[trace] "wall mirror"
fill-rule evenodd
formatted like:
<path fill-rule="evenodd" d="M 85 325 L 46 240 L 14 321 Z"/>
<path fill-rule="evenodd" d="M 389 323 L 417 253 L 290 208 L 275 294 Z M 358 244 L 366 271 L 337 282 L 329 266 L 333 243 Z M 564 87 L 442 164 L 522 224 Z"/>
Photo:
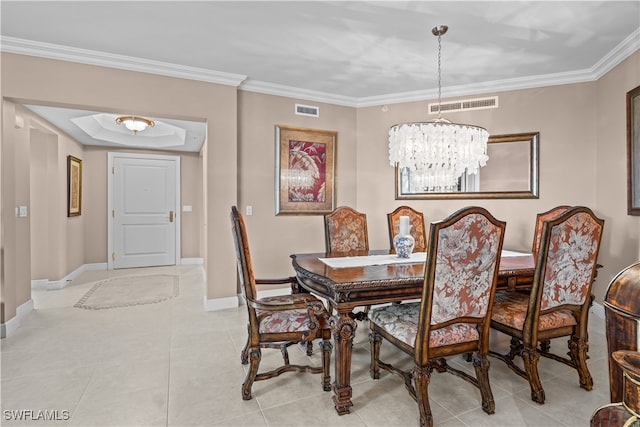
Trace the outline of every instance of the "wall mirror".
<path fill-rule="evenodd" d="M 396 199 L 480 199 L 538 198 L 539 144 L 539 132 L 490 136 L 488 141 L 487 152 L 489 159 L 476 175 L 463 175 L 459 180 L 457 188 L 446 192 L 434 191 L 411 184 L 411 173 L 407 167 L 401 169 L 396 166 L 395 176 L 396 184 Z"/>

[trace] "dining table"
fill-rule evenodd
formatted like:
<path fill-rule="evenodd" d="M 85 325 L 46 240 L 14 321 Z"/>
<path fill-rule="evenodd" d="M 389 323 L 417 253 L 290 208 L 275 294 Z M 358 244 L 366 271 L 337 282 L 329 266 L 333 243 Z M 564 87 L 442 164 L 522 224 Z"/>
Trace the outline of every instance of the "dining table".
<path fill-rule="evenodd" d="M 334 365 L 333 400 L 336 411 L 341 415 L 349 413 L 352 406 L 352 389 L 350 384 L 352 348 L 357 325 L 354 308 L 422 298 L 426 252 L 412 253 L 409 258 L 401 258 L 387 250 L 371 250 L 342 253 L 316 253 L 292 254 L 291 258 L 300 291 L 313 294 L 326 300 L 330 307 L 332 314 L 330 320 L 334 343 Z M 532 253 L 503 250 L 499 266 L 497 289 L 517 291 L 529 289 L 533 281 L 535 264 Z"/>

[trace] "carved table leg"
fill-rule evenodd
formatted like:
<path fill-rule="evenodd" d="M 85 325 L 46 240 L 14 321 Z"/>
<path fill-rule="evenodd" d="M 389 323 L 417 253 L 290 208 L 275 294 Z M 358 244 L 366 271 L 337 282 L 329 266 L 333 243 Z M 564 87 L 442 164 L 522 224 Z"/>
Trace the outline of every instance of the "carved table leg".
<path fill-rule="evenodd" d="M 353 404 L 351 400 L 352 394 L 352 389 L 350 386 L 350 380 L 351 364 L 353 340 L 357 325 L 354 319 L 349 315 L 351 311 L 338 311 L 338 314 L 331 317 L 331 327 L 334 337 L 334 351 L 335 359 L 334 366 L 335 380 L 333 384 L 334 395 L 333 398 L 335 408 L 339 415 L 348 414 Z"/>

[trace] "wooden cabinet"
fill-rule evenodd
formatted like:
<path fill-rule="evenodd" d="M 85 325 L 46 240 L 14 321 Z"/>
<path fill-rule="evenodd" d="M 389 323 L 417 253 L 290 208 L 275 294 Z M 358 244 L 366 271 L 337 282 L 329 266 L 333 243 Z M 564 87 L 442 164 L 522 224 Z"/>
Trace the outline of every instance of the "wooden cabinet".
<path fill-rule="evenodd" d="M 623 372 L 620 366 L 613 360 L 613 353 L 619 350 L 639 351 L 640 331 L 639 325 L 640 319 L 640 261 L 622 270 L 610 283 L 606 293 L 604 302 L 606 323 L 606 331 L 609 359 L 609 374 L 611 402 L 622 402 L 624 393 L 623 386 Z"/>

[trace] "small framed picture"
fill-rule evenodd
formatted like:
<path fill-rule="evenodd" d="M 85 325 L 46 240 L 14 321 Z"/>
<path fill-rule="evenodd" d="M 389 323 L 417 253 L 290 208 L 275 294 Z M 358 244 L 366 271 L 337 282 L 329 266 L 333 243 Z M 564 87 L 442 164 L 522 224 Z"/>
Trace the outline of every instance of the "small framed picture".
<path fill-rule="evenodd" d="M 335 159 L 337 132 L 331 131 L 276 126 L 276 160 L 275 211 L 276 215 L 285 214 L 324 214 L 330 212 L 334 209 Z"/>
<path fill-rule="evenodd" d="M 82 195 L 82 160 L 70 155 L 67 158 L 67 216 L 70 217 L 81 215 Z"/>

